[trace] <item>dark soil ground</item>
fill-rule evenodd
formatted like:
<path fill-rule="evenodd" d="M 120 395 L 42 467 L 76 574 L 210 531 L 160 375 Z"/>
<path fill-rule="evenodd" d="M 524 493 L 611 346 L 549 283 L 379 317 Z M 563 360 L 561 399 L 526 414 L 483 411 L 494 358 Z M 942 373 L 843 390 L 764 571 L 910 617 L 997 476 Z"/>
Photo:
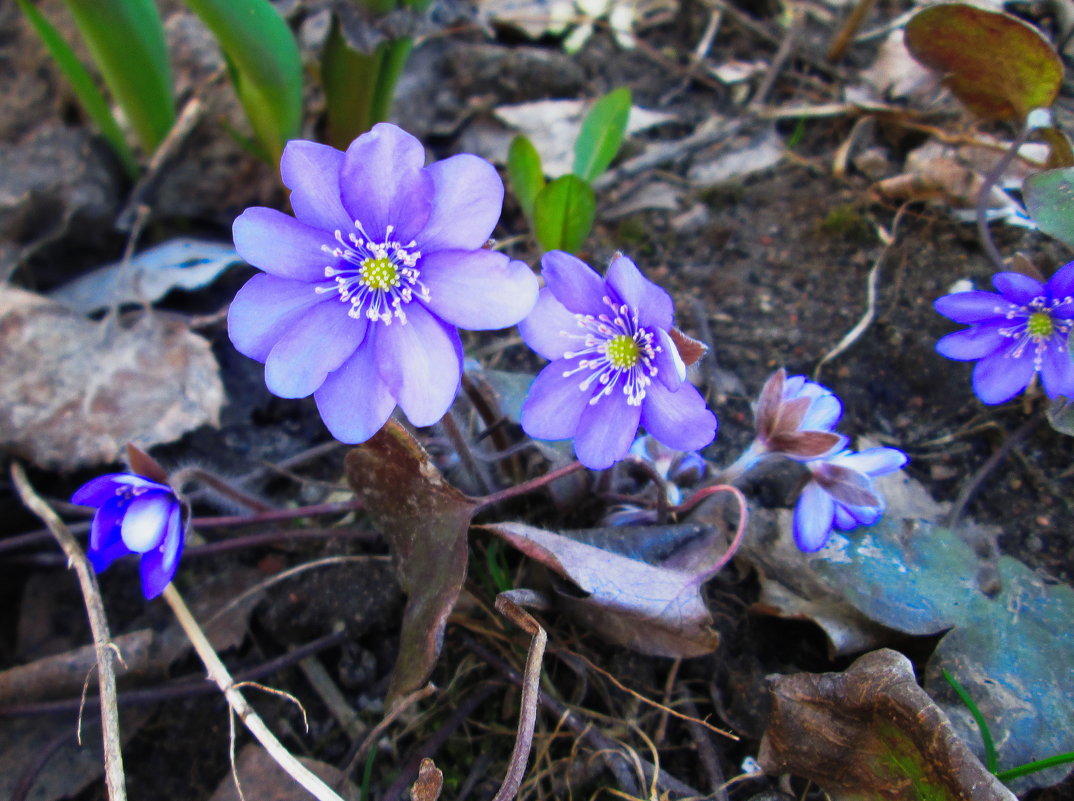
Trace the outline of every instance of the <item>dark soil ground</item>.
<path fill-rule="evenodd" d="M 881 258 L 875 319 L 854 344 L 823 366 L 819 378 L 845 402 L 843 431 L 901 448 L 911 457 L 908 471 L 939 501 L 954 501 L 992 454 L 1043 408 L 1039 397 L 986 408 L 972 396 L 969 367 L 936 355 L 935 341 L 954 327 L 932 310 L 932 302 L 962 277 L 984 286 L 993 271 L 970 226 L 952 220 L 945 205 L 914 204 L 903 215 L 889 247 L 879 241 L 877 225 L 891 232 L 896 207 L 871 202 L 865 176 L 832 177 L 832 157 L 854 121 L 837 117 L 778 126 L 799 141 L 779 166 L 715 189 L 688 188 L 683 205 L 696 213 L 688 226 L 673 212 L 642 212 L 598 224 L 584 258 L 599 267 L 621 249 L 677 299 L 679 325 L 713 348 L 698 378 L 720 420 L 720 435 L 705 455 L 720 465 L 731 462 L 752 438 L 751 402 L 773 369 L 809 374 L 865 313 L 868 273 Z M 766 716 L 765 674 L 843 669 L 847 661 L 829 661 L 821 632 L 810 624 L 749 615 L 757 581 L 744 568 L 719 576 L 708 588 L 723 641 L 717 654 L 677 664 L 609 647 L 563 618 L 549 617 L 553 647 L 546 661 L 546 684 L 609 736 L 631 740 L 643 758 L 654 760 L 627 724 L 637 725 L 654 738 L 662 770 L 704 794 L 741 772 L 742 759 L 755 754 Z M 533 43 L 498 28 L 490 38 L 470 25 L 436 38 L 415 53 L 413 87 L 399 99 L 399 121 L 446 157 L 471 123 L 497 104 L 552 97 L 591 96 L 628 84 L 638 105 L 678 114 L 681 122 L 650 136 L 671 139 L 687 135 L 709 115 L 743 113 L 711 80 L 691 80 L 684 66 L 709 17 L 706 6 L 688 0 L 646 33 L 640 50 L 625 53 L 601 30 L 577 57 L 565 57 L 552 37 Z M 29 198 L 21 211 L 5 211 L 1 255 L 17 266 L 12 281 L 42 292 L 121 254 L 127 239 L 111 225 L 130 190 L 89 130 L 57 74 L 11 4 L 0 8 L 0 157 L 16 158 L 26 144 L 48 133 L 102 165 L 107 206 L 64 207 L 71 195 Z M 515 690 L 486 656 L 489 649 L 518 667 L 525 647 L 490 616 L 491 587 L 473 567 L 467 599 L 453 617 L 435 680 L 442 692 L 403 716 L 373 751 L 371 798 L 393 800 L 392 782 L 423 745 L 446 735 L 434 758 L 447 775 L 446 798 L 491 798 L 510 752 L 517 705 Z M 250 617 L 249 630 L 225 655 L 236 673 L 265 663 L 342 626 L 344 632 L 317 656 L 364 728 L 378 723 L 397 644 L 402 597 L 385 562 L 374 560 L 312 570 L 271 591 Z M 167 297 L 162 307 L 197 319 L 220 362 L 228 400 L 219 429 L 202 429 L 153 452 L 168 467 L 194 462 L 235 477 L 329 441 L 312 402 L 275 399 L 264 390 L 261 366 L 233 352 L 220 311 L 250 272 L 238 267 L 207 291 Z M 1074 443 L 1043 424 L 1028 432 L 970 496 L 963 514 L 996 534 L 998 549 L 1061 581 L 1074 579 L 1070 479 Z M 227 240 L 232 218 L 250 204 L 287 208 L 275 169 L 246 156 L 214 122 L 227 111 L 226 85 L 207 96 L 212 109 L 146 199 L 153 209 L 140 246 L 192 233 Z M 201 801 L 228 782 L 228 726 L 224 702 L 214 693 L 134 707 L 125 759 L 129 797 Z M 0 555 L 0 669 L 88 642 L 78 588 L 51 544 Z M 385 554 L 379 540 L 289 540 L 184 562 L 183 589 L 214 578 L 239 586 L 324 556 Z M 294 666 L 258 679 L 300 698 L 310 718 L 310 735 L 301 735 L 301 714 L 286 701 L 253 693 L 258 707 L 294 750 L 342 769 L 359 737 L 348 736 L 301 671 Z M 574 736 L 546 715 L 541 721 L 525 798 L 585 796 L 616 781 Z M 274 473 L 252 487 L 277 505 L 341 500 L 342 447 L 296 466 L 302 483 Z M 812 67 L 830 30 L 811 28 L 804 47 L 811 59 L 792 58 L 772 93 L 771 105 L 826 101 L 838 94 L 832 78 Z M 114 632 L 168 625 L 167 609 L 141 601 L 131 567 L 120 565 L 101 580 Z M 743 740 L 706 739 L 617 689 L 604 675 L 571 659 L 562 649 L 577 650 L 628 687 L 661 702 L 689 696 L 693 714 L 739 731 Z M 728 19 L 712 57 L 770 61 L 778 43 L 760 38 Z M 1001 251 L 1025 250 L 1046 274 L 1070 256 L 1039 234 L 996 228 Z M 469 341 L 514 370 L 539 367 L 520 345 L 484 337 Z M 3 535 L 17 535 L 39 527 L 3 486 Z M 30 476 L 44 493 L 61 499 L 94 471 L 66 476 L 34 470 Z M 884 136 L 893 163 L 921 140 L 895 126 Z M 498 235 L 507 240 L 526 228 L 510 197 Z M 753 778 L 732 787 L 731 798 L 748 798 L 776 784 Z M 774 8 L 743 9 L 775 35 Z M 191 658 L 173 665 L 172 676 L 198 676 L 202 668 Z M 907 653 L 921 665 L 935 640 L 908 643 Z M 80 801 L 106 798 L 102 780 L 78 791 Z M 516 508 L 519 515 L 554 514 L 537 499 Z M 489 543 L 475 537 L 472 566 L 484 566 Z M 197 63 L 179 65 L 177 75 L 197 89 Z M 685 164 L 670 164 L 663 175 L 684 184 Z M 905 10 L 888 3 L 871 21 L 876 24 Z M 523 240 L 513 253 L 535 264 L 536 254 Z M 1070 782 L 1037 798 L 1069 798 Z M 851 52 L 849 68 L 870 58 L 866 49 Z M 435 101 L 423 104 L 420 87 L 436 86 Z M 777 506 L 787 499 L 760 494 L 757 502 Z M 518 578 L 533 577 L 509 554 Z M 669 98 L 668 88 L 686 81 L 684 90 Z M 52 761 L 43 773 L 66 769 Z"/>

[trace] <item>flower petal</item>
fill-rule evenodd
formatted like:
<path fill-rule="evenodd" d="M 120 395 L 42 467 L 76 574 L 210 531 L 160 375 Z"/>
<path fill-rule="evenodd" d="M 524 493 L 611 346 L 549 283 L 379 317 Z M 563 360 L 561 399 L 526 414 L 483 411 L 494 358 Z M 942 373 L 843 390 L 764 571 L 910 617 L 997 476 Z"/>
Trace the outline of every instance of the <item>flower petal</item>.
<path fill-rule="evenodd" d="M 281 398 L 301 398 L 309 396 L 323 383 L 329 373 L 339 368 L 361 344 L 365 336 L 369 322 L 366 317 L 353 318 L 348 315 L 349 304 L 327 302 L 312 307 L 297 317 L 273 347 L 265 362 L 265 381 L 269 391 Z"/>
<path fill-rule="evenodd" d="M 712 442 L 715 436 L 718 424 L 715 415 L 708 409 L 702 396 L 692 384 L 685 384 L 673 393 L 661 384 L 655 383 L 648 387 L 642 405 L 640 422 L 645 431 L 666 446 L 682 451 L 700 450 Z"/>
<path fill-rule="evenodd" d="M 421 279 L 429 289 L 430 300 L 423 304 L 446 323 L 470 330 L 488 330 L 504 328 L 517 324 L 533 309 L 538 293 L 538 280 L 526 263 L 511 260 L 504 254 L 487 250 L 444 250 L 424 256 L 421 262 Z"/>
<path fill-rule="evenodd" d="M 636 435 L 641 415 L 641 408 L 627 403 L 626 396 L 614 389 L 611 394 L 601 398 L 597 403 L 585 405 L 580 417 L 574 443 L 576 456 L 581 463 L 591 469 L 603 469 L 609 467 L 626 455 Z"/>
<path fill-rule="evenodd" d="M 316 304 L 326 303 L 339 297 L 329 294 L 317 294 L 310 284 L 262 274 L 253 276 L 239 291 L 230 305 L 228 316 L 228 335 L 239 353 L 264 363 L 275 344 L 287 333 L 294 322 Z"/>
<path fill-rule="evenodd" d="M 676 392 L 683 384 L 687 375 L 687 369 L 674 342 L 665 330 L 661 328 L 656 328 L 655 333 L 660 349 L 654 360 L 658 371 L 657 378 L 669 391 Z"/>
<path fill-rule="evenodd" d="M 826 431 L 831 431 L 841 418 L 843 407 L 838 397 L 830 393 L 825 393 L 814 399 L 808 409 L 799 426 L 801 430 Z"/>
<path fill-rule="evenodd" d="M 333 437 L 343 443 L 356 444 L 366 441 L 380 430 L 391 415 L 396 405 L 395 398 L 377 372 L 374 342 L 380 326 L 372 326 L 363 345 L 337 370 L 329 375 L 314 395 L 321 417 Z"/>
<path fill-rule="evenodd" d="M 958 323 L 971 324 L 1003 317 L 1015 305 L 1002 296 L 995 293 L 982 291 L 969 291 L 955 293 L 938 298 L 933 304 L 936 311 Z"/>
<path fill-rule="evenodd" d="M 1046 284 L 1046 288 L 1049 298 L 1053 300 L 1061 300 L 1068 297 L 1074 296 L 1074 261 L 1065 265 L 1055 272 Z"/>
<path fill-rule="evenodd" d="M 166 586 L 171 582 L 177 569 L 185 535 L 182 524 L 182 510 L 176 505 L 173 509 L 166 526 L 166 532 L 160 546 L 142 555 L 140 563 L 140 571 L 143 595 L 147 601 L 161 594 Z"/>
<path fill-rule="evenodd" d="M 291 203 L 296 217 L 301 221 L 316 228 L 331 232 L 338 230 L 349 233 L 354 223 L 343 207 L 340 196 L 340 178 L 344 157 L 343 152 L 329 146 L 306 140 L 292 140 L 287 143 L 283 152 L 280 165 L 282 178 L 285 185 L 292 190 Z"/>
<path fill-rule="evenodd" d="M 1008 400 L 1025 389 L 1035 372 L 1032 354 L 1028 350 L 1020 357 L 1011 356 L 1011 348 L 982 358 L 975 367 L 973 373 L 973 388 L 980 400 L 987 404 L 997 404 Z"/>
<path fill-rule="evenodd" d="M 151 491 L 133 499 L 130 503 L 120 525 L 122 539 L 127 548 L 136 553 L 145 553 L 159 546 L 164 537 L 171 512 L 177 504 L 174 496 L 169 493 L 157 491 Z"/>
<path fill-rule="evenodd" d="M 121 538 L 117 537 L 102 549 L 91 549 L 87 550 L 86 554 L 96 573 L 101 573 L 110 567 L 116 560 L 133 552 L 125 546 Z"/>
<path fill-rule="evenodd" d="M 803 490 L 796 504 L 793 520 L 793 535 L 798 548 L 804 552 L 816 552 L 828 541 L 835 514 L 835 504 L 832 498 L 815 483 L 809 482 Z"/>
<path fill-rule="evenodd" d="M 484 159 L 471 154 L 461 154 L 433 163 L 424 169 L 432 180 L 433 190 L 431 212 L 425 227 L 416 238 L 421 249 L 426 254 L 440 250 L 451 249 L 472 250 L 482 248 L 490 237 L 501 215 L 504 193 L 503 183 L 494 166 Z"/>
<path fill-rule="evenodd" d="M 641 325 L 648 327 L 657 327 L 667 330 L 673 326 L 674 310 L 672 299 L 668 293 L 644 277 L 632 260 L 620 254 L 610 264 L 606 278 L 607 282 L 627 305 L 638 312 Z"/>
<path fill-rule="evenodd" d="M 325 277 L 325 268 L 334 264 L 337 259 L 324 251 L 324 247 L 334 248 L 337 244 L 332 233 L 313 227 L 274 209 L 254 207 L 244 211 L 233 223 L 233 236 L 235 247 L 242 258 L 255 267 L 281 278 L 309 282 L 322 281 Z"/>
<path fill-rule="evenodd" d="M 574 314 L 558 301 L 550 288 L 544 287 L 539 292 L 536 304 L 527 317 L 518 324 L 519 332 L 527 346 L 543 357 L 552 361 L 562 358 L 566 352 L 575 348 L 578 341 L 570 338 L 581 330 Z"/>
<path fill-rule="evenodd" d="M 599 315 L 608 310 L 602 299 L 607 293 L 604 281 L 591 267 L 575 257 L 563 251 L 553 250 L 545 254 L 541 259 L 542 275 L 546 283 L 557 299 L 570 311 L 574 313 Z"/>
<path fill-rule="evenodd" d="M 902 468 L 907 462 L 908 458 L 904 452 L 895 448 L 885 447 L 873 447 L 857 453 L 842 454 L 831 460 L 836 463 L 852 470 L 872 476 L 877 476 L 886 474 Z"/>
<path fill-rule="evenodd" d="M 429 220 L 434 187 L 432 179 L 424 168 L 425 154 L 422 144 L 414 137 L 392 124 L 380 123 L 358 138 L 347 149 L 340 177 L 342 203 L 352 219 L 360 221 L 366 233 L 373 241 L 382 242 L 388 237 L 388 226 L 394 226 L 391 238 L 406 244 L 416 237 Z"/>
<path fill-rule="evenodd" d="M 1008 300 L 1018 305 L 1026 305 L 1034 299 L 1045 295 L 1045 288 L 1040 282 L 1033 278 L 1016 272 L 1002 272 L 994 275 L 992 279 L 993 286 Z"/>
<path fill-rule="evenodd" d="M 1047 395 L 1052 398 L 1060 396 L 1064 396 L 1070 399 L 1074 399 L 1074 363 L 1068 350 L 1068 341 L 1066 337 L 1060 336 L 1052 336 L 1047 343 L 1047 346 L 1042 355 L 1041 376 L 1044 389 Z"/>
<path fill-rule="evenodd" d="M 89 552 L 106 550 L 120 540 L 120 526 L 126 509 L 129 503 L 128 499 L 114 496 L 106 500 L 98 509 L 91 522 L 89 542 Z"/>
<path fill-rule="evenodd" d="M 166 486 L 134 474 L 117 473 L 96 477 L 80 487 L 72 496 L 71 504 L 99 507 L 108 501 L 117 497 L 117 492 L 128 487 L 151 489 L 168 489 Z"/>
<path fill-rule="evenodd" d="M 406 307 L 406 322 L 378 326 L 375 343 L 378 372 L 410 422 L 416 426 L 427 426 L 438 422 L 448 410 L 457 393 L 461 379 L 462 349 L 457 331 L 447 326 L 418 303 L 412 303 Z"/>
<path fill-rule="evenodd" d="M 936 345 L 936 351 L 947 358 L 964 361 L 980 359 L 1001 350 L 1006 350 L 1011 343 L 1011 339 L 1002 335 L 1000 331 L 1007 326 L 1003 322 L 992 324 L 983 324 L 949 334 L 939 340 Z"/>
<path fill-rule="evenodd" d="M 574 437 L 582 414 L 593 392 L 580 390 L 581 379 L 576 375 L 565 376 L 577 363 L 561 359 L 548 365 L 538 374 L 530 388 L 521 410 L 521 424 L 525 432 L 532 438 L 544 440 L 560 440 Z"/>

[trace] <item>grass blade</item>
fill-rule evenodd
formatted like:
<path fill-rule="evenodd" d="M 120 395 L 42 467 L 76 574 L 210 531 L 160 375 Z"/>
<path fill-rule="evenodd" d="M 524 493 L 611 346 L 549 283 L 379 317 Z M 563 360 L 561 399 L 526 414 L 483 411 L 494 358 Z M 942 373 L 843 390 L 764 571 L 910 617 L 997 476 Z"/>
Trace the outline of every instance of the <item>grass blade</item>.
<path fill-rule="evenodd" d="M 170 70 L 164 32 L 159 14 L 152 0 L 66 0 L 67 5 L 112 96 L 124 111 L 142 148 L 148 153 L 152 153 L 171 129 L 175 119 Z"/>
<path fill-rule="evenodd" d="M 590 185 L 574 175 L 568 174 L 556 179 L 542 189 L 535 200 L 534 224 L 536 237 L 541 247 L 546 251 L 558 249 L 576 253 L 580 250 L 591 230 L 595 215 L 595 197 Z"/>
<path fill-rule="evenodd" d="M 626 131 L 632 100 L 629 88 L 622 87 L 609 93 L 596 102 L 587 114 L 575 143 L 574 174 L 590 183 L 608 167 L 618 151 Z"/>
<path fill-rule="evenodd" d="M 942 675 L 955 692 L 971 714 L 979 728 L 986 758 L 986 766 L 989 771 L 1002 779 L 997 773 L 997 755 L 993 739 L 987 723 L 973 699 L 961 684 L 946 669 L 942 669 Z"/>
<path fill-rule="evenodd" d="M 82 107 L 115 152 L 130 177 L 135 177 L 138 172 L 137 162 L 116 121 L 103 94 L 86 68 L 79 60 L 67 42 L 34 5 L 26 0 L 15 0 L 72 87 Z"/>
<path fill-rule="evenodd" d="M 191 8 L 214 34 L 225 54 L 237 93 L 253 129 L 255 137 L 271 159 L 278 160 L 287 141 L 298 136 L 301 128 L 303 75 L 300 53 L 292 31 L 285 21 L 267 0 L 185 0 Z"/>

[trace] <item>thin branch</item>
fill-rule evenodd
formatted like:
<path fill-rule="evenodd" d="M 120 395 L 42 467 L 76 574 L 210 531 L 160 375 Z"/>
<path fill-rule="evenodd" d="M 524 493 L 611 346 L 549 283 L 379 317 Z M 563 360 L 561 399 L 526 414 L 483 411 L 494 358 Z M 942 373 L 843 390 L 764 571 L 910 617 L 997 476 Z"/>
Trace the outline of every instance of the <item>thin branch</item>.
<path fill-rule="evenodd" d="M 56 513 L 32 488 L 21 465 L 13 461 L 11 473 L 17 491 L 23 503 L 44 522 L 65 553 L 78 578 L 86 607 L 97 657 L 99 691 L 101 699 L 101 713 L 106 785 L 110 801 L 126 801 L 115 678 L 113 659 L 115 655 L 99 589 L 93 569 L 77 541 Z"/>

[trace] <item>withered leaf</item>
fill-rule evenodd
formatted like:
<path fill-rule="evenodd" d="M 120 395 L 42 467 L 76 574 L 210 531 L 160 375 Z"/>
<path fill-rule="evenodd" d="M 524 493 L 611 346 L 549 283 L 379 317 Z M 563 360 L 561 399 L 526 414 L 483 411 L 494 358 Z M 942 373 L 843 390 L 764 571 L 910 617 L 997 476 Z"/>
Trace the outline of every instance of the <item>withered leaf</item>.
<path fill-rule="evenodd" d="M 771 678 L 772 707 L 768 728 L 762 740 L 758 760 L 767 773 L 793 773 L 815 782 L 835 801 L 919 801 L 926 798 L 935 801 L 1014 801 L 1015 796 L 980 763 L 954 730 L 947 718 L 916 683 L 912 666 L 906 657 L 886 648 L 860 657 L 843 673 L 812 674 L 804 673 Z"/>
<path fill-rule="evenodd" d="M 229 771 L 221 781 L 209 801 L 242 801 L 247 798 L 259 801 L 307 801 L 311 794 L 300 785 L 261 746 L 251 743 L 243 747 L 235 761 L 234 774 Z M 322 780 L 334 787 L 344 801 L 356 801 L 361 796 L 356 786 L 330 764 L 313 759 L 299 756 L 299 761 Z M 236 780 L 242 788 L 242 796 L 236 786 Z"/>
<path fill-rule="evenodd" d="M 0 287 L 0 387 L 0 445 L 42 467 L 69 469 L 119 460 L 129 441 L 144 447 L 175 440 L 202 424 L 217 425 L 224 394 L 218 366 L 207 341 L 193 332 L 179 319 L 160 313 L 144 314 L 128 326 L 114 321 L 96 323 L 38 295 L 13 287 Z"/>
<path fill-rule="evenodd" d="M 558 595 L 559 602 L 605 638 L 643 653 L 672 657 L 691 657 L 713 652 L 719 645 L 719 635 L 711 628 L 712 618 L 701 595 L 700 586 L 713 575 L 712 569 L 727 546 L 714 528 L 694 525 L 637 527 L 652 540 L 675 538 L 678 546 L 659 556 L 650 555 L 647 562 L 597 547 L 575 538 L 594 532 L 572 532 L 570 537 L 519 523 L 504 523 L 484 527 L 577 586 L 574 593 L 581 589 L 581 596 L 564 592 Z M 615 528 L 615 534 L 628 538 L 631 527 Z"/>
<path fill-rule="evenodd" d="M 389 702 L 419 689 L 427 680 L 439 655 L 446 621 L 455 604 L 465 580 L 467 565 L 467 532 L 476 504 L 445 481 L 420 444 L 398 423 L 392 420 L 372 438 L 349 452 L 345 461 L 347 480 L 376 527 L 389 542 L 400 583 L 409 597 L 403 615 L 399 653 L 388 692 Z"/>

